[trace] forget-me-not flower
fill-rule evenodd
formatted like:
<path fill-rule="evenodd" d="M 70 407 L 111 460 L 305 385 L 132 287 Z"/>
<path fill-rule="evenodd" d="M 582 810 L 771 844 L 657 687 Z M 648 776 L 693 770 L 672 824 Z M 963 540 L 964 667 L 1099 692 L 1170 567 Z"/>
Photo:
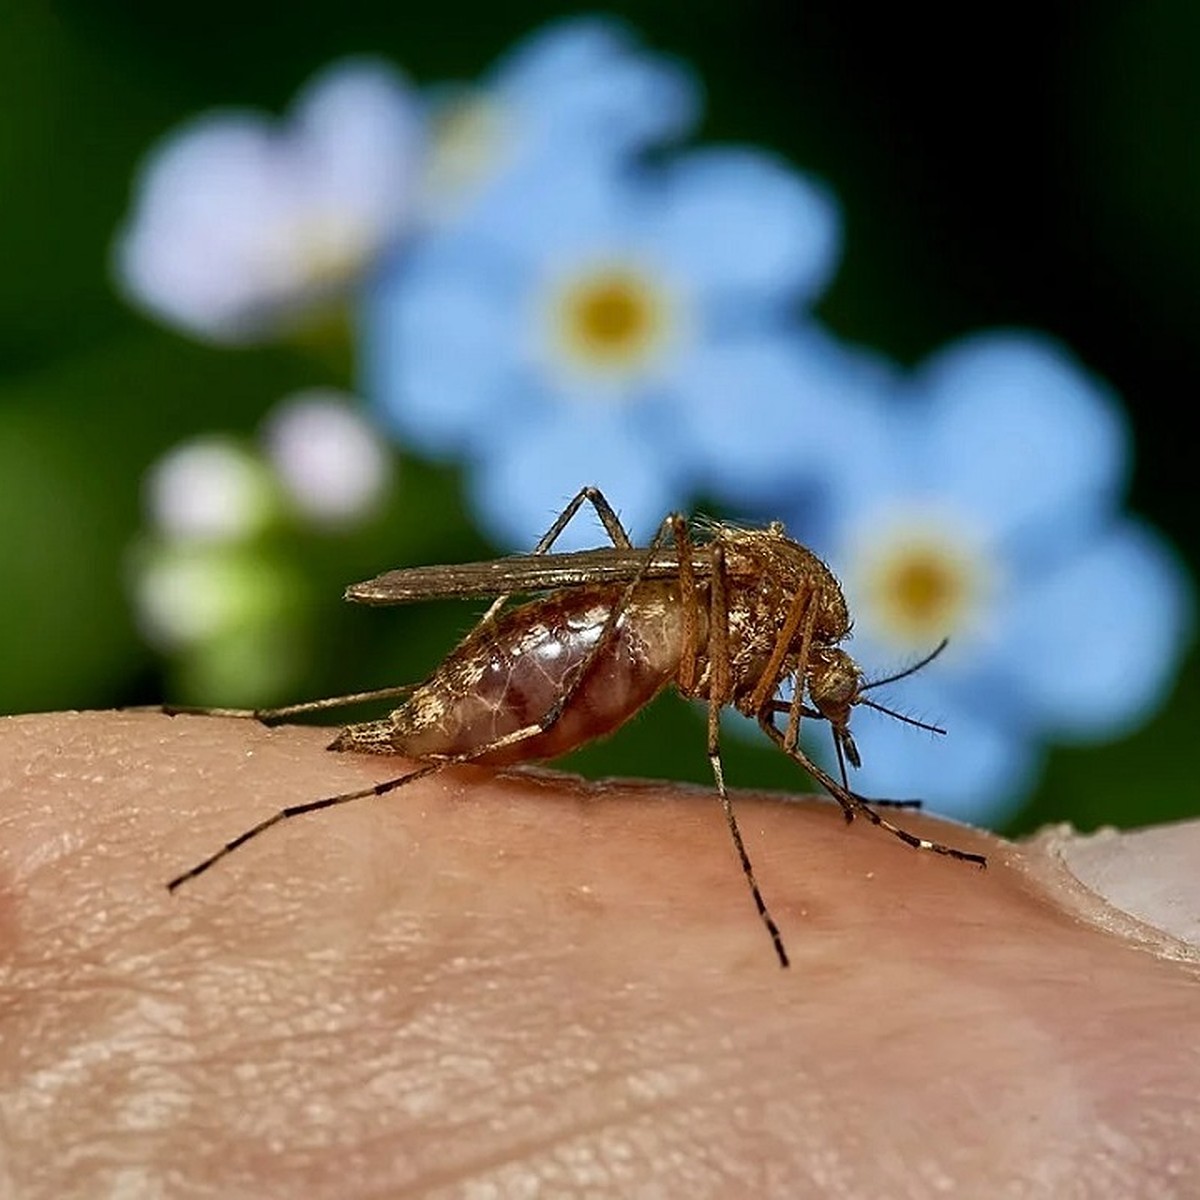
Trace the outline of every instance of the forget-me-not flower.
<path fill-rule="evenodd" d="M 133 209 L 117 238 L 113 262 L 120 286 L 138 306 L 193 335 L 218 342 L 247 342 L 287 331 L 342 303 L 365 270 L 412 226 L 420 204 L 425 168 L 422 107 L 401 75 L 374 60 L 348 60 L 326 69 L 301 92 L 288 116 L 279 123 L 255 111 L 218 111 L 201 117 L 169 136 L 149 155 L 137 183 Z"/>
<path fill-rule="evenodd" d="M 871 698 L 948 730 L 941 738 L 860 706 L 854 722 L 863 764 L 851 784 L 867 796 L 920 797 L 940 812 L 984 822 L 1002 817 L 1037 775 L 1044 740 L 1104 738 L 1132 728 L 1161 700 L 1178 664 L 1190 622 L 1190 598 L 1184 572 L 1162 540 L 1144 524 L 1118 511 L 1131 455 L 1125 420 L 1113 396 L 1051 340 L 1017 333 L 970 337 L 935 356 L 880 415 L 875 437 L 866 433 L 849 449 L 844 471 L 830 479 L 829 525 L 815 544 L 841 576 L 855 624 L 851 651 L 865 671 L 881 676 L 918 659 L 947 637 L 950 644 L 934 662 Z"/>
<path fill-rule="evenodd" d="M 337 529 L 363 520 L 379 507 L 390 484 L 392 469 L 390 453 L 378 432 L 367 422 L 353 395 L 329 388 L 309 388 L 286 397 L 268 415 L 261 435 L 266 455 L 289 501 L 299 515 L 319 526 Z"/>
<path fill-rule="evenodd" d="M 434 226 L 450 221 L 460 227 L 478 215 L 494 230 L 497 216 L 515 203 L 519 211 L 531 189 L 553 188 L 579 164 L 618 163 L 689 133 L 698 120 L 702 102 L 701 84 L 682 62 L 644 50 L 628 27 L 611 17 L 571 17 L 550 24 L 517 43 L 479 82 L 438 86 L 429 91 L 431 150 L 425 206 L 425 219 Z"/>
<path fill-rule="evenodd" d="M 814 329 L 797 330 L 791 316 L 823 290 L 836 262 L 840 239 L 836 205 L 824 189 L 768 154 L 740 149 L 706 149 L 643 170 L 579 163 L 525 191 L 512 190 L 469 224 L 431 235 L 380 278 L 368 304 L 364 333 L 368 392 L 405 445 L 440 458 L 467 457 L 469 483 L 480 520 L 505 544 L 527 546 L 542 533 L 559 506 L 584 482 L 598 484 L 619 506 L 635 536 L 644 537 L 719 464 L 736 468 L 752 456 L 765 479 L 793 473 L 812 426 L 824 425 L 825 388 L 850 392 L 846 379 L 876 378 Z M 744 427 L 783 416 L 781 427 L 747 438 Z M 594 533 L 582 530 L 562 543 L 594 542 Z"/>

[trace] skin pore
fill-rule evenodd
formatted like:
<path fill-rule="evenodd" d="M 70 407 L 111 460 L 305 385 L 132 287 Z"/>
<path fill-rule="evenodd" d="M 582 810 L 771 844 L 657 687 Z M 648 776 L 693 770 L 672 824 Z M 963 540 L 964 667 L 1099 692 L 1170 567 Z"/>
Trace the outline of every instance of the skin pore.
<path fill-rule="evenodd" d="M 783 972 L 754 912 L 713 791 L 658 783 L 594 784 L 540 770 L 449 769 L 391 794 L 283 823 L 170 896 L 164 882 L 282 805 L 352 790 L 403 772 L 397 759 L 324 753 L 330 730 L 138 713 L 85 713 L 0 719 L 2 946 L 0 973 L 0 1194 L 26 1197 L 129 1196 L 828 1196 L 836 1197 L 1200 1195 L 1200 953 L 1105 906 L 1064 869 L 1051 836 L 1022 846 L 906 812 L 907 829 L 989 855 L 988 871 L 913 851 L 825 801 L 739 794 L 736 807 L 755 870 L 793 961 Z"/>

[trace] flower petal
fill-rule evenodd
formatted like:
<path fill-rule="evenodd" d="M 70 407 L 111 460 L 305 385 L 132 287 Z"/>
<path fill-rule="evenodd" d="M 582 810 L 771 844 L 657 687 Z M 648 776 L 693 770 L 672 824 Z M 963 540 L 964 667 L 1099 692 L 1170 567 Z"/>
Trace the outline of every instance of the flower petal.
<path fill-rule="evenodd" d="M 331 211 L 353 213 L 384 243 L 399 235 L 415 214 L 413 199 L 426 136 L 417 101 L 404 78 L 385 62 L 363 58 L 337 62 L 309 83 L 296 100 L 292 141 L 308 195 Z"/>
<path fill-rule="evenodd" d="M 1093 526 L 1116 502 L 1129 466 L 1129 436 L 1126 422 L 1110 389 L 1082 369 L 1060 346 L 1047 338 L 1022 333 L 990 333 L 961 340 L 929 361 L 912 384 L 913 398 L 927 402 L 929 424 L 917 487 L 940 492 L 987 523 L 998 535 L 1021 539 L 1024 553 L 1057 546 Z"/>
<path fill-rule="evenodd" d="M 291 394 L 271 411 L 262 430 L 262 439 L 268 456 L 296 509 L 314 522 L 336 528 L 362 519 L 379 506 L 390 482 L 391 462 L 380 438 L 354 405 L 354 397 L 331 388 L 310 388 Z"/>
<path fill-rule="evenodd" d="M 438 458 L 469 452 L 487 439 L 508 396 L 519 389 L 520 352 L 523 338 L 517 285 L 500 259 L 474 252 L 465 244 L 443 239 L 424 252 L 398 262 L 378 279 L 366 297 L 363 321 L 364 390 L 385 422 L 409 447 Z"/>
<path fill-rule="evenodd" d="M 550 272 L 562 267 L 564 256 L 575 259 L 597 257 L 615 246 L 625 249 L 629 244 L 634 227 L 636 194 L 621 172 L 607 162 L 574 159 L 511 174 L 493 188 L 483 207 L 462 223 L 463 236 L 477 237 L 482 245 L 499 247 L 511 255 L 524 259 L 535 271 Z"/>
<path fill-rule="evenodd" d="M 525 135 L 528 151 L 535 156 L 629 152 L 685 134 L 697 123 L 702 87 L 683 63 L 641 49 L 628 26 L 609 18 L 580 17 L 554 23 L 524 40 L 498 65 L 490 82 L 501 102 L 516 107 L 521 121 L 532 126 Z"/>
<path fill-rule="evenodd" d="M 247 541 L 266 530 L 279 515 L 277 488 L 268 468 L 247 448 L 228 436 L 206 435 L 185 442 L 173 448 L 153 465 L 144 482 L 145 503 L 153 524 L 166 539 L 179 542 L 193 541 L 214 543 Z"/>
<path fill-rule="evenodd" d="M 1127 519 L 1048 577 L 1030 582 L 1008 617 L 1003 644 L 1009 648 L 1006 665 L 1018 703 L 1027 708 L 1030 719 L 1045 723 L 1058 734 L 1080 738 L 1111 737 L 1140 723 L 1163 699 L 1191 633 L 1193 600 L 1185 570 L 1164 542 L 1146 526 Z"/>
<path fill-rule="evenodd" d="M 419 144 L 416 107 L 399 77 L 377 63 L 338 64 L 310 86 L 290 120 L 278 124 L 252 112 L 219 112 L 203 116 L 169 137 L 152 152 L 140 173 L 134 210 L 117 236 L 113 266 L 128 297 L 154 314 L 201 337 L 232 342 L 255 340 L 293 321 L 308 308 L 346 290 L 369 258 L 404 227 L 416 204 L 415 165 Z"/>
<path fill-rule="evenodd" d="M 620 410 L 607 407 L 548 405 L 536 420 L 493 440 L 488 457 L 475 469 L 470 483 L 475 509 L 487 531 L 503 546 L 525 551 L 536 543 L 568 500 L 585 484 L 597 485 L 615 507 L 635 544 L 645 544 L 671 509 L 677 507 L 684 497 L 677 478 L 656 439 L 644 435 Z M 587 517 L 573 522 L 555 547 L 559 550 L 586 548 L 607 544 L 607 539 Z"/>
<path fill-rule="evenodd" d="M 700 342 L 681 362 L 673 377 L 680 408 L 676 438 L 689 449 L 707 486 L 744 508 L 760 509 L 780 503 L 780 497 L 804 497 L 813 486 L 825 493 L 833 477 L 844 473 L 858 446 L 878 438 L 879 403 L 886 376 L 877 364 L 812 327 L 789 330 L 766 328 L 742 336 Z"/>
<path fill-rule="evenodd" d="M 827 188 L 766 153 L 738 148 L 719 148 L 690 152 L 671 165 L 663 177 L 652 234 L 664 254 L 686 267 L 698 287 L 708 289 L 719 304 L 721 320 L 737 320 L 747 302 L 758 305 L 789 300 L 812 301 L 824 290 L 836 266 L 841 247 L 841 220 L 836 200 Z"/>

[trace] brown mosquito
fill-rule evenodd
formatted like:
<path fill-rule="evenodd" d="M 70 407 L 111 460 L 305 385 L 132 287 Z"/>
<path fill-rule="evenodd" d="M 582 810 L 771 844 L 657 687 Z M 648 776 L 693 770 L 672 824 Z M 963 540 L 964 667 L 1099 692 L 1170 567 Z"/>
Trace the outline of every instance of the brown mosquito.
<path fill-rule="evenodd" d="M 853 707 L 864 703 L 927 729 L 941 731 L 886 709 L 864 696 L 867 689 L 911 674 L 943 648 L 898 675 L 870 683 L 840 644 L 850 635 L 850 619 L 840 584 L 816 554 L 787 537 L 780 523 L 753 530 L 713 522 L 694 531 L 678 513 L 665 518 L 648 548 L 635 548 L 611 505 L 597 488 L 586 487 L 569 503 L 531 553 L 473 564 L 403 568 L 348 587 L 345 598 L 370 605 L 392 605 L 439 598 L 495 598 L 483 617 L 425 682 L 266 710 L 166 709 L 254 717 L 267 722 L 360 702 L 404 696 L 403 703 L 384 719 L 346 725 L 328 748 L 402 756 L 424 763 L 411 772 L 360 790 L 289 806 L 249 829 L 166 885 L 172 892 L 280 821 L 363 798 L 382 795 L 453 764 L 473 763 L 499 766 L 554 758 L 618 728 L 672 682 L 683 696 L 707 701 L 707 752 L 725 819 L 757 910 L 783 967 L 789 962 L 781 936 L 759 889 L 727 789 L 719 749 L 720 713 L 727 705 L 756 720 L 772 741 L 836 799 L 849 823 L 858 814 L 915 848 L 986 866 L 985 857 L 918 837 L 881 816 L 876 806 L 916 802 L 866 801 L 849 788 L 845 765 L 861 762 L 848 726 Z M 593 507 L 613 546 L 571 553 L 552 552 L 553 545 L 585 503 Z M 799 747 L 799 732 L 804 717 L 829 721 L 842 777 L 835 780 Z M 511 608 L 512 595 L 547 593 Z M 793 681 L 791 700 L 778 699 L 781 684 Z"/>

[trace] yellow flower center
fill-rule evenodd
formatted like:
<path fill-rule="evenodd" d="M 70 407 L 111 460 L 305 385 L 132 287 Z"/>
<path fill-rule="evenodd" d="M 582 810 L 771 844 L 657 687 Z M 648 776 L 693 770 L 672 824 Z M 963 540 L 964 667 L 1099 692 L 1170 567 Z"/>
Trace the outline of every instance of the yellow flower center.
<path fill-rule="evenodd" d="M 644 270 L 624 265 L 609 265 L 582 271 L 561 282 L 552 292 L 549 305 L 552 339 L 562 361 L 575 370 L 588 375 L 625 376 L 645 371 L 658 359 L 675 328 L 675 307 L 665 289 Z"/>
<path fill-rule="evenodd" d="M 347 342 L 344 309 L 346 297 L 376 248 L 376 231 L 342 215 L 314 211 L 302 214 L 291 222 L 280 222 L 272 235 L 257 247 L 255 305 L 245 307 L 239 318 L 245 334 L 268 329 L 285 333 L 301 344 L 339 348 Z"/>
<path fill-rule="evenodd" d="M 924 651 L 947 636 L 951 641 L 980 632 L 995 589 L 995 573 L 978 543 L 961 528 L 927 520 L 894 523 L 878 532 L 861 547 L 855 561 L 854 578 L 858 585 L 859 620 L 869 631 L 904 652 Z"/>
<path fill-rule="evenodd" d="M 296 259 L 300 273 L 312 292 L 336 295 L 345 289 L 360 273 L 372 249 L 372 239 L 365 228 L 339 214 L 324 214 L 314 213 L 295 230 Z"/>
<path fill-rule="evenodd" d="M 895 606 L 914 625 L 929 627 L 932 622 L 945 620 L 953 615 L 961 602 L 965 581 L 955 569 L 955 565 L 935 553 L 917 551 L 905 560 L 896 564 L 893 575 L 885 584 L 890 587 Z"/>

